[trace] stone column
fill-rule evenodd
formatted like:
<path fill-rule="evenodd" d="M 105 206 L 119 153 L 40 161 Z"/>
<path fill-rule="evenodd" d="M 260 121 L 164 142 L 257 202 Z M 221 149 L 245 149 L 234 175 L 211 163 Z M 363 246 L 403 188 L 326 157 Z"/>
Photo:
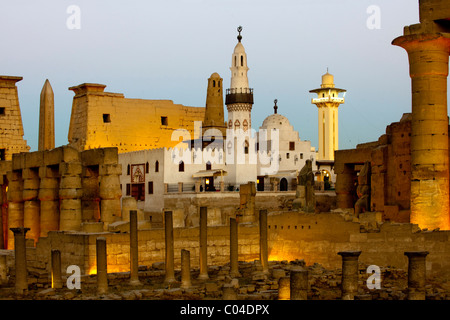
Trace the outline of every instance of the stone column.
<path fill-rule="evenodd" d="M 24 226 L 24 215 L 23 192 L 23 184 L 22 175 L 20 171 L 11 171 L 7 173 L 7 178 L 9 182 L 7 195 L 8 201 L 8 228 L 18 228 Z M 15 239 L 13 231 L 9 231 L 8 238 L 8 249 L 13 249 Z"/>
<path fill-rule="evenodd" d="M 57 289 L 61 289 L 63 286 L 61 270 L 61 254 L 59 250 L 52 250 L 51 253 L 51 270 L 52 284 L 52 288 Z"/>
<path fill-rule="evenodd" d="M 101 201 L 101 220 L 104 224 L 104 230 L 108 230 L 109 224 L 118 220 L 121 216 L 121 210 L 120 199 L 122 195 L 122 192 L 120 188 L 120 178 L 119 178 L 122 173 L 122 168 L 121 164 L 104 164 L 99 166 L 99 180 L 100 178 L 99 194 Z"/>
<path fill-rule="evenodd" d="M 133 197 L 126 196 L 128 197 L 122 197 L 122 220 L 125 221 L 129 221 L 130 216 L 129 212 L 132 210 L 136 211 L 137 213 L 137 200 Z"/>
<path fill-rule="evenodd" d="M 280 277 L 278 283 L 278 300 L 290 300 L 290 277 Z"/>
<path fill-rule="evenodd" d="M 260 259 L 264 274 L 269 272 L 268 261 L 268 246 L 267 225 L 267 210 L 263 209 L 265 210 L 260 210 L 259 215 L 259 220 L 260 242 Z"/>
<path fill-rule="evenodd" d="M 209 279 L 208 273 L 207 256 L 207 207 L 200 207 L 200 222 L 199 231 L 200 253 L 200 273 L 198 279 L 204 280 Z"/>
<path fill-rule="evenodd" d="M 82 214 L 81 199 L 83 195 L 82 181 L 81 177 L 82 171 L 82 166 L 80 162 L 64 162 L 60 164 L 59 171 L 61 178 L 59 191 L 60 205 L 61 205 L 60 212 L 60 230 L 65 231 L 70 230 L 77 231 L 81 230 Z"/>
<path fill-rule="evenodd" d="M 353 165 L 339 164 L 335 167 L 336 177 L 336 187 L 335 185 L 336 193 L 337 208 L 354 208 L 354 192 L 355 194 L 354 178 L 356 175 L 354 170 Z M 336 159 L 340 161 L 339 154 Z"/>
<path fill-rule="evenodd" d="M 447 107 L 447 82 L 450 45 L 450 37 L 433 28 L 434 21 L 426 21 L 426 23 L 418 25 L 411 29 L 405 26 L 405 35 L 394 40 L 393 44 L 402 47 L 408 52 L 412 93 L 411 151 L 411 171 L 410 222 L 416 224 L 421 228 L 450 230 L 449 199 L 449 146 L 448 137 L 449 125 Z"/>
<path fill-rule="evenodd" d="M 178 192 L 181 193 L 183 192 L 183 183 L 182 182 L 178 182 Z"/>
<path fill-rule="evenodd" d="M 130 224 L 130 284 L 134 286 L 141 285 L 141 282 L 139 281 L 138 274 L 138 231 L 137 210 L 130 210 L 129 214 Z"/>
<path fill-rule="evenodd" d="M 94 221 L 98 222 L 100 219 L 100 208 L 99 204 L 100 200 L 99 195 L 99 181 L 98 166 L 83 166 L 82 169 L 82 183 L 83 195 L 81 199 L 82 201 L 82 221 Z"/>
<path fill-rule="evenodd" d="M 15 264 L 15 293 L 21 295 L 25 293 L 28 289 L 27 271 L 26 242 L 26 232 L 30 229 L 22 227 L 16 228 L 10 228 L 14 235 Z"/>
<path fill-rule="evenodd" d="M 58 231 L 59 229 L 59 170 L 51 167 L 41 167 L 39 170 L 40 182 L 39 195 L 38 195 L 40 202 L 40 237 L 46 237 L 49 231 Z"/>
<path fill-rule="evenodd" d="M 223 294 L 222 299 L 225 300 L 237 300 L 237 295 L 236 288 L 231 284 L 224 284 L 222 290 L 223 290 Z"/>
<path fill-rule="evenodd" d="M 405 252 L 404 254 L 408 257 L 409 261 L 408 268 L 408 300 L 425 300 L 426 294 L 425 286 L 426 280 L 426 256 L 430 253 L 426 251 L 414 251 L 412 252 Z"/>
<path fill-rule="evenodd" d="M 230 276 L 233 278 L 240 277 L 241 275 L 239 272 L 238 249 L 238 226 L 237 222 L 235 218 L 230 218 Z"/>
<path fill-rule="evenodd" d="M 7 276 L 7 256 L 3 254 L 0 254 L 0 286 L 7 284 L 8 281 Z"/>
<path fill-rule="evenodd" d="M 174 248 L 173 225 L 173 216 L 172 211 L 164 211 L 165 237 L 165 266 L 166 272 L 165 279 L 165 283 L 171 283 L 175 281 L 174 270 Z"/>
<path fill-rule="evenodd" d="M 183 249 L 181 251 L 181 288 L 186 289 L 190 287 L 191 285 L 190 264 L 190 251 Z"/>
<path fill-rule="evenodd" d="M 344 251 L 337 253 L 342 256 L 342 280 L 341 284 L 342 296 L 342 300 L 353 300 L 354 296 L 358 294 L 358 258 L 362 251 Z"/>
<path fill-rule="evenodd" d="M 98 237 L 96 240 L 96 244 L 97 266 L 97 291 L 99 294 L 103 294 L 107 293 L 108 289 L 107 268 L 107 258 L 106 237 Z"/>
<path fill-rule="evenodd" d="M 26 236 L 27 239 L 33 239 L 36 245 L 40 235 L 40 204 L 38 199 L 40 182 L 38 169 L 22 169 L 23 182 L 23 189 L 24 211 L 24 227 L 28 228 L 30 229 Z"/>
<path fill-rule="evenodd" d="M 307 300 L 308 282 L 308 271 L 301 268 L 295 268 L 290 271 L 290 300 Z"/>
<path fill-rule="evenodd" d="M 4 176 L 0 175 L 0 249 L 4 249 L 8 246 L 6 245 L 5 244 L 5 240 L 6 236 L 3 229 L 4 223 L 3 224 L 4 219 L 3 215 L 4 215 L 3 209 L 3 205 L 6 200 L 3 195 L 4 184 L 3 177 Z"/>

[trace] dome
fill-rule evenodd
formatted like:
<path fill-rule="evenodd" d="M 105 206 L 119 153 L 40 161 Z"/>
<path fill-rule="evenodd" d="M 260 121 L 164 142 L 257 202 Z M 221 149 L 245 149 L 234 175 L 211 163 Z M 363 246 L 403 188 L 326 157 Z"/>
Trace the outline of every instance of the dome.
<path fill-rule="evenodd" d="M 261 128 L 268 129 L 284 129 L 290 127 L 291 127 L 289 120 L 286 117 L 279 114 L 272 114 L 265 118 L 261 127 Z"/>
<path fill-rule="evenodd" d="M 322 83 L 321 87 L 334 87 L 334 77 L 331 73 L 330 75 L 328 72 L 322 76 Z"/>
<path fill-rule="evenodd" d="M 221 78 L 219 74 L 216 72 L 215 72 L 211 74 L 210 78 L 213 79 L 213 78 L 216 79 L 220 79 Z"/>
<path fill-rule="evenodd" d="M 242 43 L 240 42 L 238 42 L 235 47 L 234 49 L 234 53 L 237 54 L 244 53 L 245 55 L 245 49 Z"/>

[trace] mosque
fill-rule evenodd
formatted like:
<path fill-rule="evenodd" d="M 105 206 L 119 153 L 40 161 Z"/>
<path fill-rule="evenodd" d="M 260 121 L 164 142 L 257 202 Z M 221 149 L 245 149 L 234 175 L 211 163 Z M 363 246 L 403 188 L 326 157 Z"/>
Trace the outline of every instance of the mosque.
<path fill-rule="evenodd" d="M 333 169 L 334 152 L 338 147 L 338 106 L 344 102 L 344 98 L 338 95 L 346 90 L 335 88 L 333 74 L 323 74 L 321 88 L 309 91 L 319 96 L 311 101 L 318 106 L 319 132 L 319 152 L 314 148 L 309 140 L 302 140 L 287 118 L 278 112 L 277 100 L 274 101 L 274 113 L 265 118 L 257 133 L 252 127 L 253 89 L 249 87 L 247 55 L 241 37 L 242 27 L 238 27 L 238 41 L 232 54 L 230 88 L 225 91 L 225 101 L 228 119 L 224 116 L 223 80 L 218 73 L 213 73 L 208 80 L 205 111 L 203 122 L 198 121 L 193 136 L 186 130 L 174 130 L 171 140 L 179 143 L 175 146 L 119 153 L 119 161 L 122 165 L 123 172 L 120 179 L 123 197 L 134 197 L 138 202 L 139 209 L 152 212 L 162 212 L 164 206 L 164 195 L 170 193 L 185 193 L 239 191 L 240 185 L 250 182 L 256 183 L 256 192 L 273 191 L 278 192 L 295 191 L 299 172 L 303 167 L 308 159 L 312 161 L 318 188 L 329 188 L 334 186 L 335 178 Z"/>

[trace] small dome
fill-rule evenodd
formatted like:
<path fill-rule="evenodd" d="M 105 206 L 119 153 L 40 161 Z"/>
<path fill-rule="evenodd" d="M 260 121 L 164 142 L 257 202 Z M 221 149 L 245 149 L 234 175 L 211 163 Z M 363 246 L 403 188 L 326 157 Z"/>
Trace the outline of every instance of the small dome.
<path fill-rule="evenodd" d="M 279 114 L 273 114 L 267 117 L 266 117 L 264 121 L 263 120 L 262 128 L 267 129 L 281 129 L 286 128 L 291 126 L 289 121 L 286 117 Z"/>
<path fill-rule="evenodd" d="M 234 53 L 237 54 L 241 53 L 245 53 L 245 49 L 242 43 L 240 42 L 238 42 L 235 47 L 234 49 Z"/>
<path fill-rule="evenodd" d="M 331 73 L 330 75 L 328 72 L 322 76 L 322 83 L 321 87 L 334 87 L 334 77 Z"/>
<path fill-rule="evenodd" d="M 220 79 L 220 75 L 216 72 L 215 72 L 211 74 L 210 78 Z"/>

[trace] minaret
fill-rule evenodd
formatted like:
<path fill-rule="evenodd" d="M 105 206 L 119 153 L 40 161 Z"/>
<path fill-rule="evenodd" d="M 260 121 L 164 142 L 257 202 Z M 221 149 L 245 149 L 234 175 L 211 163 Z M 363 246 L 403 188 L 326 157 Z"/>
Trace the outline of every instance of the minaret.
<path fill-rule="evenodd" d="M 253 103 L 253 89 L 249 88 L 247 73 L 249 69 L 247 65 L 247 56 L 243 45 L 241 41 L 242 39 L 241 32 L 243 27 L 239 26 L 238 29 L 239 34 L 237 38 L 238 42 L 234 49 L 232 56 L 232 66 L 230 67 L 231 73 L 231 84 L 229 89 L 227 89 L 226 96 L 226 102 L 228 113 L 228 129 L 241 129 L 246 133 L 251 127 L 251 111 Z"/>
<path fill-rule="evenodd" d="M 54 149 L 55 145 L 54 115 L 54 94 L 48 78 L 45 82 L 41 92 L 40 99 L 40 107 L 39 130 L 39 139 L 38 150 L 41 151 Z"/>
<path fill-rule="evenodd" d="M 219 130 L 224 138 L 226 137 L 226 124 L 224 121 L 224 112 L 223 89 L 223 80 L 218 73 L 213 73 L 208 80 L 205 114 L 204 120 L 202 126 L 202 134 L 204 135 L 208 129 L 215 129 Z"/>
<path fill-rule="evenodd" d="M 319 148 L 318 160 L 334 161 L 334 151 L 338 149 L 338 109 L 339 105 L 344 103 L 344 98 L 338 96 L 339 93 L 347 91 L 343 89 L 335 88 L 333 75 L 329 74 L 327 69 L 327 73 L 322 76 L 322 83 L 320 88 L 309 91 L 312 93 L 317 93 L 318 97 L 312 100 L 312 104 L 316 105 L 318 109 L 318 123 L 319 143 L 318 150 Z"/>

